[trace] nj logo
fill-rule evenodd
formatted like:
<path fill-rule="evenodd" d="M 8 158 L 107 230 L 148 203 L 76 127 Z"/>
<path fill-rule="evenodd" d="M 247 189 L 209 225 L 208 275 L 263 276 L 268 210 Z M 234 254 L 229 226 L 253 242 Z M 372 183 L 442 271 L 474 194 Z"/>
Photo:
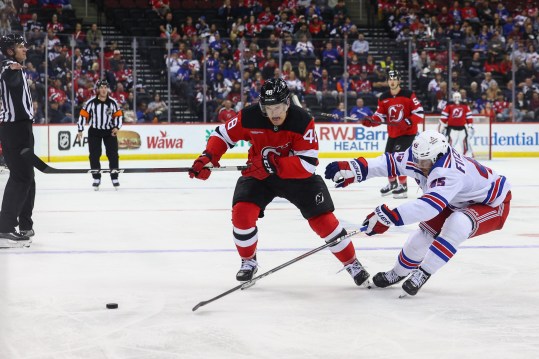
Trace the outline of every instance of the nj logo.
<path fill-rule="evenodd" d="M 453 109 L 452 117 L 455 118 L 461 118 L 463 115 L 463 110 L 460 108 L 457 108 Z"/>
<path fill-rule="evenodd" d="M 401 104 L 397 104 L 389 107 L 388 110 L 389 121 L 392 122 L 399 122 L 403 120 L 404 116 L 404 106 Z"/>
<path fill-rule="evenodd" d="M 321 204 L 324 202 L 324 196 L 322 192 L 318 193 L 315 197 L 315 201 L 316 205 L 320 205 Z"/>

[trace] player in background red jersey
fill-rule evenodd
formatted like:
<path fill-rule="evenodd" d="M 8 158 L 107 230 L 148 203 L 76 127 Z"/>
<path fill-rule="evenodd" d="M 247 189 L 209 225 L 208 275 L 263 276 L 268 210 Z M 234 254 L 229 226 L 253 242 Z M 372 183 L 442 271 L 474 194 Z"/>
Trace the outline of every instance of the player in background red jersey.
<path fill-rule="evenodd" d="M 468 157 L 473 157 L 473 155 L 469 141 L 473 136 L 474 133 L 472 113 L 468 105 L 461 102 L 462 98 L 460 93 L 455 92 L 452 97 L 453 101 L 447 105 L 445 107 L 441 114 L 439 128 L 439 132 L 443 134 L 447 137 L 449 144 L 459 152 Z"/>
<path fill-rule="evenodd" d="M 363 120 L 363 125 L 369 127 L 385 124 L 388 126 L 388 140 L 384 152 L 388 153 L 401 152 L 410 147 L 418 131 L 417 125 L 424 121 L 424 109 L 413 91 L 401 88 L 401 76 L 398 70 L 390 70 L 387 74 L 387 78 L 389 90 L 385 92 L 379 97 L 377 110 L 371 118 L 367 118 Z M 387 196 L 392 194 L 394 198 L 407 198 L 407 177 L 400 174 L 396 167 L 390 166 L 388 173 L 389 184 L 384 187 L 380 190 L 382 196 Z"/>
<path fill-rule="evenodd" d="M 189 173 L 189 177 L 205 180 L 211 175 L 208 165 L 219 167 L 219 161 L 224 153 L 242 139 L 251 143 L 248 155 L 248 168 L 242 171 L 242 176 L 238 179 L 233 197 L 232 217 L 233 231 L 233 239 L 242 261 L 241 267 L 236 276 L 237 281 L 249 281 L 256 274 L 258 265 L 256 253 L 258 240 L 257 220 L 264 217 L 264 209 L 276 197 L 285 198 L 298 208 L 313 230 L 323 239 L 328 242 L 344 235 L 346 231 L 333 213 L 334 205 L 327 187 L 322 177 L 314 173 L 318 162 L 318 152 L 319 146 L 313 118 L 302 108 L 291 103 L 290 92 L 284 80 L 275 78 L 266 81 L 262 87 L 259 102 L 243 109 L 234 117 L 218 127 L 212 132 L 204 152 L 195 160 Z M 353 243 L 347 238 L 329 248 L 350 274 L 358 286 L 366 284 L 369 274 L 357 259 Z"/>

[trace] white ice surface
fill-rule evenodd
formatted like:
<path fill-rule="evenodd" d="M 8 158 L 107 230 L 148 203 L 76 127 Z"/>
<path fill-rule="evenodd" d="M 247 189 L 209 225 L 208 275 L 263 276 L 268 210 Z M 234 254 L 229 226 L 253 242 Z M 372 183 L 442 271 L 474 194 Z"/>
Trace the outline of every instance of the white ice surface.
<path fill-rule="evenodd" d="M 100 192 L 92 191 L 90 175 L 37 175 L 37 193 L 34 217 L 36 236 L 30 249 L 0 251 L 0 359 L 145 358 L 216 358 L 418 358 L 539 358 L 539 210 L 538 159 L 500 159 L 485 163 L 506 175 L 513 185 L 512 209 L 504 230 L 466 241 L 454 258 L 428 282 L 416 297 L 399 299 L 400 287 L 372 290 L 355 287 L 348 273 L 339 271 L 342 265 L 327 251 L 317 253 L 263 279 L 250 289 L 233 293 L 192 312 L 193 306 L 236 286 L 235 275 L 240 263 L 232 238 L 230 205 L 238 172 L 214 173 L 208 181 L 190 180 L 185 173 L 120 175 L 121 189 L 116 192 L 105 175 Z M 322 244 L 296 209 L 284 200 L 276 200 L 266 209 L 266 217 L 259 221 L 259 275 Z M 378 191 L 386 180 L 376 179 L 345 189 L 330 189 L 337 209 L 335 213 L 349 228 L 357 228 L 364 217 L 378 204 L 396 205 L 403 200 L 381 199 Z M 361 234 L 353 237 L 358 255 L 371 274 L 390 269 L 412 225 L 404 228 L 393 228 L 382 236 L 368 237 Z M 159 167 L 188 166 L 192 161 L 123 161 L 122 167 Z M 56 167 L 87 168 L 87 163 L 55 164 Z M 410 184 L 409 196 L 418 196 L 417 186 Z M 117 310 L 104 309 L 111 301 L 120 304 Z M 223 161 L 224 165 L 238 164 L 242 161 Z M 2 189 L 8 176 L 0 175 Z M 322 173 L 327 161 L 322 161 L 318 171 Z"/>

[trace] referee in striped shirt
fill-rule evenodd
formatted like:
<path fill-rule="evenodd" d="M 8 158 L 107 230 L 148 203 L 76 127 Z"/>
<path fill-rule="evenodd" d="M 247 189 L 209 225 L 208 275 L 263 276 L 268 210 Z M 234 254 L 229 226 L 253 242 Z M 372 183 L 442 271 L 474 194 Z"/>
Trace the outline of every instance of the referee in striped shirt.
<path fill-rule="evenodd" d="M 77 140 L 81 140 L 85 122 L 88 121 L 90 127 L 88 131 L 89 157 L 91 169 L 101 169 L 100 159 L 102 152 L 102 142 L 104 143 L 108 160 L 110 169 L 119 169 L 118 143 L 116 135 L 122 125 L 123 117 L 123 113 L 117 101 L 110 97 L 108 83 L 105 79 L 97 81 L 97 95 L 89 99 L 84 105 L 80 112 L 78 123 L 78 129 Z M 96 191 L 98 190 L 101 182 L 101 173 L 92 174 L 94 179 L 93 186 Z M 118 173 L 111 173 L 112 184 L 116 190 L 119 186 Z"/>
<path fill-rule="evenodd" d="M 25 67 L 23 63 L 26 59 L 26 47 L 24 38 L 19 35 L 9 34 L 0 37 L 0 49 L 6 58 L 1 64 L 0 73 L 0 94 L 1 98 L 0 121 L 0 138 L 6 163 L 10 171 L 10 175 L 5 188 L 0 215 L 0 248 L 13 248 L 28 247 L 31 241 L 30 237 L 34 235 L 32 215 L 35 196 L 35 182 L 33 165 L 21 156 L 21 150 L 25 148 L 34 149 L 34 139 L 32 128 L 34 114 L 31 95 L 24 71 Z M 19 233 L 14 229 L 19 226 Z"/>

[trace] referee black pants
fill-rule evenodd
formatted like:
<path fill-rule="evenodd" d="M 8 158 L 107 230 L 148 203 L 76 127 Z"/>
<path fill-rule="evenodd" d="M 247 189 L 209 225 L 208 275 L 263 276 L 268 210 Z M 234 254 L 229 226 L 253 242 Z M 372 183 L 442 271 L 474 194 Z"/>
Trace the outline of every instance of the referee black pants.
<path fill-rule="evenodd" d="M 3 154 L 7 165 L 10 171 L 9 177 L 4 192 L 0 215 L 0 233 L 4 233 L 13 232 L 18 225 L 20 230 L 28 230 L 33 228 L 32 212 L 33 212 L 35 196 L 35 182 L 33 165 L 20 155 L 22 148 L 30 148 L 33 152 L 34 146 L 34 138 L 32 130 L 32 121 L 26 120 L 0 124 L 0 140 L 2 144 Z"/>
<path fill-rule="evenodd" d="M 115 169 L 119 168 L 118 144 L 116 136 L 113 136 L 111 130 L 102 130 L 91 127 L 88 132 L 89 155 L 90 165 L 91 169 L 101 169 L 100 158 L 102 154 L 102 143 L 104 143 L 109 164 L 109 169 Z M 101 174 L 99 173 L 92 174 L 94 179 L 101 179 Z M 111 179 L 118 179 L 118 173 L 111 173 Z"/>

